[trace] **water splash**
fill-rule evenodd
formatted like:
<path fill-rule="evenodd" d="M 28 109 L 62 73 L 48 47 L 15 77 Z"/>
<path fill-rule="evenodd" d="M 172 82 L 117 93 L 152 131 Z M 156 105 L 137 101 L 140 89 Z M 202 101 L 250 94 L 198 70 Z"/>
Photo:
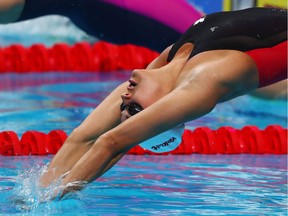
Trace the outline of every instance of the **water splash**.
<path fill-rule="evenodd" d="M 79 208 L 83 199 L 81 192 L 75 192 L 68 194 L 61 198 L 60 202 L 61 193 L 66 188 L 60 185 L 62 180 L 68 173 L 63 174 L 57 181 L 45 188 L 41 187 L 39 181 L 43 173 L 47 171 L 47 165 L 43 166 L 35 165 L 31 169 L 25 170 L 21 170 L 21 173 L 18 174 L 15 179 L 15 183 L 16 185 L 11 194 L 10 200 L 14 205 L 17 210 L 23 213 L 35 213 L 43 215 L 47 215 L 63 212 L 63 208 L 67 210 L 72 211 L 72 209 Z M 68 187 L 83 187 L 86 183 L 78 181 L 76 182 L 69 183 Z"/>

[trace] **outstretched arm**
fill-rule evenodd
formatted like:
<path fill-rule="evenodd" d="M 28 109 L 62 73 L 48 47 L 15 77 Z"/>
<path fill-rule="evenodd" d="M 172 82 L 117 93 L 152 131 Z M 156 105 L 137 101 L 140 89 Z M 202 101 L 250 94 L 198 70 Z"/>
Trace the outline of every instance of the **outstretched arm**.
<path fill-rule="evenodd" d="M 128 82 L 125 82 L 113 91 L 91 114 L 82 122 L 80 126 L 73 130 L 71 134 L 67 139 L 62 147 L 55 156 L 52 160 L 48 168 L 47 172 L 43 174 L 40 181 L 43 186 L 47 186 L 67 172 L 71 170 L 75 163 L 93 146 L 95 141 L 103 134 L 120 123 L 120 114 L 121 94 L 124 92 L 128 85 Z M 158 68 L 163 66 L 167 64 L 167 61 L 166 61 L 170 47 L 168 47 L 161 55 L 149 64 L 148 68 Z M 102 174 L 115 164 L 125 153 L 115 155 L 110 160 L 106 167 L 102 169 Z"/>
<path fill-rule="evenodd" d="M 64 144 L 52 160 L 48 168 L 47 172 L 43 174 L 40 181 L 43 186 L 48 186 L 52 182 L 70 170 L 73 166 L 91 147 L 94 143 L 97 138 L 101 135 L 115 126 L 120 123 L 120 111 L 119 107 L 121 103 L 121 99 L 120 96 L 127 86 L 127 83 L 123 83 L 110 94 L 89 116 L 82 122 L 80 126 L 73 130 L 71 134 L 67 139 Z"/>
<path fill-rule="evenodd" d="M 113 159 L 123 155 L 134 146 L 143 141 L 151 137 L 185 122 L 198 118 L 210 112 L 218 102 L 224 101 L 233 98 L 257 87 L 258 83 L 257 76 L 257 70 L 252 60 L 246 54 L 239 52 L 213 51 L 208 53 L 204 53 L 190 60 L 183 69 L 184 74 L 186 71 L 189 77 L 182 76 L 183 80 L 191 78 L 189 82 L 184 82 L 173 91 L 136 115 L 131 117 L 121 124 L 102 135 L 98 138 L 91 149 L 85 153 L 73 167 L 70 172 L 64 179 L 62 184 L 65 188 L 63 194 L 75 190 L 80 189 L 68 183 L 79 181 L 91 182 L 99 177 L 115 163 L 112 163 Z M 223 67 L 223 65 L 231 65 L 231 67 Z M 189 73 L 192 69 L 193 73 Z"/>
<path fill-rule="evenodd" d="M 258 97 L 263 99 L 272 100 L 278 99 L 285 100 L 287 99 L 287 92 L 288 86 L 287 79 L 280 81 L 272 85 L 268 86 L 258 89 L 251 93 L 252 96 Z"/>
<path fill-rule="evenodd" d="M 207 113 L 215 106 L 215 100 L 208 105 L 206 99 L 207 93 L 199 95 L 195 91 L 195 95 L 188 94 L 185 90 L 178 90 L 163 98 L 146 109 L 122 123 L 116 127 L 99 137 L 89 151 L 86 152 L 73 167 L 61 184 L 65 187 L 64 194 L 74 190 L 80 189 L 79 187 L 69 183 L 80 181 L 91 182 L 100 176 L 113 165 L 131 148 L 141 142 L 153 136 L 176 126 L 181 123 L 193 118 L 194 119 Z M 190 104 L 191 96 L 194 97 L 194 101 Z M 212 98 L 214 92 L 210 92 L 210 98 Z M 192 106 L 195 111 L 191 113 Z M 174 105 L 174 104 L 177 104 L 177 110 Z"/>
<path fill-rule="evenodd" d="M 10 23 L 16 21 L 19 17 L 24 7 L 25 1 L 26 0 L 0 0 L 0 24 L 5 24 Z"/>

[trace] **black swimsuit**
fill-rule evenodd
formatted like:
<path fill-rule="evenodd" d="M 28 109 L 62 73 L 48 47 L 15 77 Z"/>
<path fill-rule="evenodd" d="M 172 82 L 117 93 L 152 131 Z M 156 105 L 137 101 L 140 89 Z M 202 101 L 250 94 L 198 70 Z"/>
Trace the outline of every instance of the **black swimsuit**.
<path fill-rule="evenodd" d="M 201 52 L 219 49 L 229 49 L 243 51 L 273 46 L 287 40 L 287 10 L 271 8 L 250 8 L 248 9 L 230 12 L 221 12 L 210 14 L 201 18 L 192 25 L 173 46 L 168 57 L 168 61 L 171 61 L 176 53 L 182 45 L 189 42 L 194 44 L 194 48 L 191 53 L 189 58 L 190 58 Z"/>

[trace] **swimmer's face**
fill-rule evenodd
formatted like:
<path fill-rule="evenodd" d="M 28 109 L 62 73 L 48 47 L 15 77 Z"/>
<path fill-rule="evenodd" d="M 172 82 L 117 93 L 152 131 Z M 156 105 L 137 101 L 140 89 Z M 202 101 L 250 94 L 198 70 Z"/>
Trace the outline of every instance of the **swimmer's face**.
<path fill-rule="evenodd" d="M 159 92 L 159 83 L 155 80 L 153 75 L 153 71 L 145 70 L 133 70 L 131 77 L 128 82 L 127 90 L 121 95 L 122 101 L 121 108 L 121 122 L 122 122 L 146 108 L 158 100 L 163 96 Z"/>

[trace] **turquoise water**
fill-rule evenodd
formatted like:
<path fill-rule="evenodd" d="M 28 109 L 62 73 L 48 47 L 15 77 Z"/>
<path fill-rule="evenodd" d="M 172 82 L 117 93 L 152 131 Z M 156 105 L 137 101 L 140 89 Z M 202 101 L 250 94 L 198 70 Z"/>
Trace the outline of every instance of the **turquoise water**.
<path fill-rule="evenodd" d="M 139 156 L 128 155 L 102 177 L 88 186 L 85 190 L 68 197 L 61 201 L 40 202 L 43 194 L 37 187 L 37 180 L 44 166 L 51 160 L 52 156 L 38 157 L 34 156 L 26 157 L 6 157 L 0 156 L 0 213 L 4 215 L 287 215 L 287 155 L 195 155 Z M 0 74 L 0 131 L 13 130 L 20 136 L 27 130 L 38 130 L 46 133 L 54 129 L 64 130 L 69 134 L 93 109 L 112 89 L 129 77 L 129 72 L 116 72 L 112 73 L 62 73 Z M 279 124 L 287 128 L 287 105 L 285 101 L 267 101 L 247 96 L 218 105 L 209 115 L 187 124 L 186 128 L 191 129 L 201 126 L 208 126 L 213 129 L 226 125 L 241 128 L 247 125 L 256 125 L 262 129 L 271 124 Z"/>
<path fill-rule="evenodd" d="M 287 209 L 287 159 L 285 155 L 195 155 L 186 156 L 138 156 L 128 155 L 100 179 L 94 182 L 81 192 L 63 200 L 45 203 L 39 203 L 39 195 L 34 183 L 40 172 L 30 167 L 43 165 L 52 158 L 50 157 L 0 157 L 0 171 L 1 175 L 0 188 L 1 193 L 0 202 L 0 211 L 6 215 L 14 214 L 23 215 L 128 215 L 262 215 L 286 215 Z"/>
<path fill-rule="evenodd" d="M 37 130 L 45 132 L 55 129 L 60 129 L 65 130 L 68 134 L 74 128 L 81 123 L 86 116 L 107 96 L 112 89 L 129 78 L 130 72 L 112 72 L 110 73 L 41 73 L 19 74 L 8 73 L 4 74 L 0 74 L 0 123 L 0 131 L 13 130 L 20 135 L 27 130 Z M 278 124 L 287 128 L 287 102 L 279 100 L 269 101 L 256 98 L 249 96 L 243 96 L 228 102 L 217 105 L 215 109 L 209 114 L 185 125 L 189 130 L 201 126 L 207 126 L 214 129 L 227 125 L 237 128 L 241 128 L 247 125 L 255 125 L 262 129 L 271 124 Z"/>

